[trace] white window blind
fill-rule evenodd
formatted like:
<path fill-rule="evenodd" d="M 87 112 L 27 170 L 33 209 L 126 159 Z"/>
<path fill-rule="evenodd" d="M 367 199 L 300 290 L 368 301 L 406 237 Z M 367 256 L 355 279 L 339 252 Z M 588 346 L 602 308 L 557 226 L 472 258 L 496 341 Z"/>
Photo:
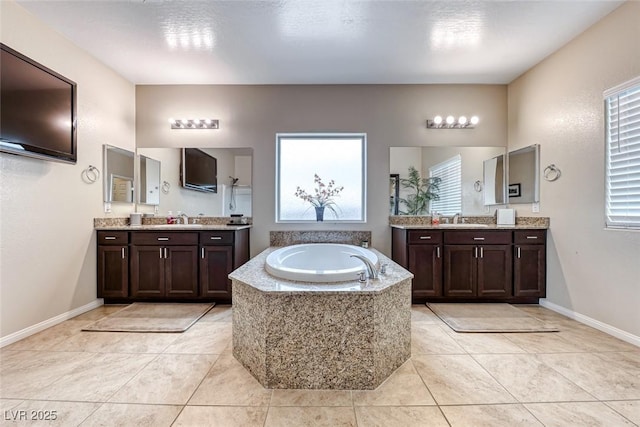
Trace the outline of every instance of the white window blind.
<path fill-rule="evenodd" d="M 606 140 L 606 226 L 613 228 L 640 228 L 640 77 L 615 92 L 605 93 L 606 120 L 607 127 Z"/>
<path fill-rule="evenodd" d="M 457 155 L 439 164 L 433 166 L 429 168 L 429 173 L 430 177 L 437 177 L 441 179 L 439 186 L 439 200 L 430 200 L 430 210 L 435 211 L 443 215 L 454 215 L 462 212 L 461 181 L 461 156 Z"/>

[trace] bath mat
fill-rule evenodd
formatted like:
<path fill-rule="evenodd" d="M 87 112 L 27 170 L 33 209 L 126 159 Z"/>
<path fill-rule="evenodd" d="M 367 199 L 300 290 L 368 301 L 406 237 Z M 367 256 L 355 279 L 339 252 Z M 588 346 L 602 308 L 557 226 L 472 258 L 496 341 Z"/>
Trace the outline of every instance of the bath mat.
<path fill-rule="evenodd" d="M 456 332 L 492 332 L 496 333 L 511 332 L 557 332 L 559 329 L 542 321 L 507 303 L 427 303 L 428 307 L 442 320 Z"/>
<path fill-rule="evenodd" d="M 184 332 L 211 309 L 216 304 L 212 303 L 134 303 L 118 311 L 83 328 L 82 331 L 136 332 Z"/>

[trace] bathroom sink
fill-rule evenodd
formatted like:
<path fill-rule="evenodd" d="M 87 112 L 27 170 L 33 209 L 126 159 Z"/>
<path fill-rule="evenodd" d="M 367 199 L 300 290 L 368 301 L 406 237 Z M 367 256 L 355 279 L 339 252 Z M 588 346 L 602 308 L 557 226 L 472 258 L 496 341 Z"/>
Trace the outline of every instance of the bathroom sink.
<path fill-rule="evenodd" d="M 204 226 L 201 224 L 161 224 L 157 225 L 148 225 L 144 227 L 146 228 L 159 229 L 194 229 L 201 228 Z"/>
<path fill-rule="evenodd" d="M 455 224 L 440 224 L 439 227 L 442 228 L 488 228 L 489 226 L 490 225 L 484 224 L 480 224 L 470 223 L 472 224 L 464 223 L 459 223 Z"/>

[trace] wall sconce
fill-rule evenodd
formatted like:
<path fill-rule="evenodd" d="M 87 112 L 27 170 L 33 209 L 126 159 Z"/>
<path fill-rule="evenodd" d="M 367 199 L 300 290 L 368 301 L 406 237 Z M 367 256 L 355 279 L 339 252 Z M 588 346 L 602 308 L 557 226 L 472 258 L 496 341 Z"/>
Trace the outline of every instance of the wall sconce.
<path fill-rule="evenodd" d="M 176 119 L 170 118 L 169 122 L 171 126 L 171 129 L 219 129 L 219 120 L 209 119 Z"/>
<path fill-rule="evenodd" d="M 455 116 L 450 115 L 443 119 L 443 117 L 438 115 L 431 119 L 427 119 L 427 128 L 434 129 L 470 129 L 474 128 L 476 124 L 478 124 L 479 120 L 478 116 L 473 116 L 469 119 L 465 116 L 461 116 L 456 120 Z"/>

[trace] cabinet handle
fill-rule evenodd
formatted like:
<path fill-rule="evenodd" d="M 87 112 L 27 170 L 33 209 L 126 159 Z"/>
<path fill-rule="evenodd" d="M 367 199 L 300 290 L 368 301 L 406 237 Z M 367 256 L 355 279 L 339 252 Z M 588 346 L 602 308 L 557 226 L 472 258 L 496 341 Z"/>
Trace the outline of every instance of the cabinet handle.
<path fill-rule="evenodd" d="M 162 259 L 163 257 L 163 248 L 159 248 L 159 258 Z"/>
<path fill-rule="evenodd" d="M 519 247 L 516 248 L 517 254 L 517 258 L 521 258 L 521 248 Z"/>
<path fill-rule="evenodd" d="M 160 241 L 169 241 L 169 238 L 167 237 L 158 237 L 157 240 Z"/>
<path fill-rule="evenodd" d="M 223 238 L 219 236 L 213 236 L 209 238 L 211 239 L 209 240 L 220 240 Z"/>
<path fill-rule="evenodd" d="M 480 258 L 483 258 L 483 247 L 480 247 Z"/>
<path fill-rule="evenodd" d="M 125 259 L 125 247 L 122 247 L 121 250 L 121 255 L 122 259 Z"/>
<path fill-rule="evenodd" d="M 440 258 L 441 256 L 440 252 L 440 248 L 438 245 L 436 248 L 436 254 L 437 258 Z"/>
<path fill-rule="evenodd" d="M 534 240 L 538 238 L 537 236 L 526 236 L 526 239 L 534 239 Z"/>
<path fill-rule="evenodd" d="M 431 238 L 431 236 L 420 236 L 419 239 L 422 240 L 430 240 Z"/>
<path fill-rule="evenodd" d="M 476 247 L 478 246 L 474 247 L 474 258 L 478 258 L 478 247 Z"/>
<path fill-rule="evenodd" d="M 201 249 L 201 258 L 204 259 L 205 257 L 205 249 L 203 246 Z"/>
<path fill-rule="evenodd" d="M 116 237 L 112 236 L 106 236 L 105 235 L 104 240 L 116 240 Z"/>
<path fill-rule="evenodd" d="M 164 258 L 167 259 L 168 257 L 168 248 L 165 247 L 164 250 Z"/>
<path fill-rule="evenodd" d="M 483 237 L 474 237 L 473 240 L 476 241 L 483 241 L 486 239 Z"/>

